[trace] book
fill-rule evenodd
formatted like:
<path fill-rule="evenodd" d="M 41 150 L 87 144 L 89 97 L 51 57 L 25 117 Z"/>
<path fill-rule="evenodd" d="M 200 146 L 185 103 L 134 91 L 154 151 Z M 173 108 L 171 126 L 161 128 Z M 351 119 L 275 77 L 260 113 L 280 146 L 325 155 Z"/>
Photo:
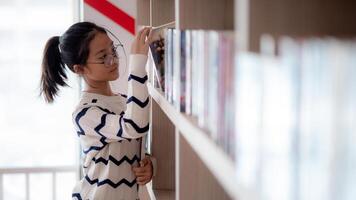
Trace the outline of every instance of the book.
<path fill-rule="evenodd" d="M 219 74 L 222 70 L 222 66 L 219 66 L 219 60 L 224 58 L 219 54 L 220 48 L 219 42 L 219 38 L 221 34 L 217 31 L 207 31 L 206 34 L 206 41 L 210 41 L 206 45 L 207 53 L 206 51 L 205 59 L 206 63 L 205 68 L 205 81 L 206 85 L 205 88 L 206 94 L 205 98 L 206 100 L 205 111 L 206 109 L 204 118 L 206 119 L 205 126 L 209 132 L 211 136 L 214 141 L 218 142 L 218 117 L 219 113 L 218 112 L 218 108 L 222 102 L 217 102 L 220 97 L 218 93 Z"/>
<path fill-rule="evenodd" d="M 233 160 L 235 160 L 235 120 L 235 92 L 234 88 L 235 70 L 235 35 L 233 31 L 224 31 L 219 38 L 219 55 L 218 86 L 218 112 L 217 127 L 219 136 L 218 141 L 224 148 L 224 149 Z"/>
<path fill-rule="evenodd" d="M 164 92 L 165 88 L 165 78 L 164 74 L 165 68 L 164 63 L 165 65 L 164 58 L 164 39 L 163 37 L 153 42 L 149 45 L 150 47 L 150 54 L 154 63 L 154 67 L 153 71 L 154 75 L 154 81 L 153 85 L 155 88 L 159 88 L 160 90 Z"/>
<path fill-rule="evenodd" d="M 181 32 L 177 30 L 173 30 L 173 50 L 174 48 L 173 55 L 173 61 L 171 73 L 172 85 L 172 103 L 176 110 L 180 111 L 180 85 L 180 59 L 180 36 Z"/>
<path fill-rule="evenodd" d="M 179 71 L 179 80 L 180 78 L 179 87 L 179 91 L 180 89 L 179 96 L 179 111 L 181 112 L 185 112 L 186 108 L 186 83 L 187 85 L 186 78 L 186 35 L 187 31 L 183 30 L 181 31 L 180 32 L 180 39 L 179 43 L 180 53 L 179 57 L 180 59 L 179 64 L 180 62 Z"/>
<path fill-rule="evenodd" d="M 199 32 L 198 30 L 192 30 L 191 33 L 192 38 L 191 39 L 191 51 L 192 55 L 191 60 L 191 84 L 192 82 L 191 89 L 191 95 L 192 103 L 191 107 L 192 111 L 192 116 L 196 117 L 196 119 L 199 115 L 199 102 L 200 104 L 199 93 L 201 89 L 200 87 L 199 89 L 199 77 L 200 67 L 199 63 L 198 58 L 201 52 L 200 49 L 199 42 L 198 38 Z"/>
<path fill-rule="evenodd" d="M 173 22 L 171 23 L 166 24 L 156 27 L 152 27 L 151 33 L 152 35 L 152 43 L 149 45 L 150 49 L 150 54 L 154 63 L 154 67 L 153 72 L 154 76 L 154 80 L 153 84 L 155 88 L 159 88 L 163 93 L 165 89 L 165 63 L 166 65 L 165 58 L 165 41 L 166 33 L 169 29 L 174 28 L 175 23 Z"/>
<path fill-rule="evenodd" d="M 165 88 L 166 88 L 165 92 L 165 96 L 168 101 L 168 102 L 172 103 L 172 80 L 173 60 L 173 53 L 174 55 L 173 46 L 173 33 L 174 29 L 168 29 L 165 35 L 166 46 L 165 51 L 166 51 L 165 56 L 165 64 L 166 68 L 165 73 Z"/>
<path fill-rule="evenodd" d="M 187 30 L 185 34 L 185 69 L 186 73 L 185 77 L 186 81 L 185 88 L 185 110 L 184 112 L 188 115 L 192 115 L 192 31 L 188 30 Z"/>

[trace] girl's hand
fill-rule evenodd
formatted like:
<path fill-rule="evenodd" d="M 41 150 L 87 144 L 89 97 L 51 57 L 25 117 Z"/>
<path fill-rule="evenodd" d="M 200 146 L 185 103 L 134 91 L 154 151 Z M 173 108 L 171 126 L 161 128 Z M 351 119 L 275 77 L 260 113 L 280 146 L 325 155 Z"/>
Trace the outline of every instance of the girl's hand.
<path fill-rule="evenodd" d="M 147 55 L 149 46 L 152 41 L 152 28 L 150 27 L 145 27 L 138 32 L 132 44 L 131 49 L 131 54 L 140 54 Z"/>
<path fill-rule="evenodd" d="M 152 177 L 153 173 L 153 170 L 152 163 L 149 157 L 145 157 L 144 159 L 140 161 L 140 167 L 133 167 L 133 171 L 136 177 L 137 177 L 136 180 L 139 185 L 144 185 L 150 181 Z"/>

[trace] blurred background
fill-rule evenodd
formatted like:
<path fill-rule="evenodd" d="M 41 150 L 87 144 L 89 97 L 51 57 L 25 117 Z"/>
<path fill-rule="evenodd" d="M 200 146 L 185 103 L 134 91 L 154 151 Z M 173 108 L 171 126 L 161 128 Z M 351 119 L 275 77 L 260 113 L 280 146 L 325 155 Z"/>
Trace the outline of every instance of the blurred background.
<path fill-rule="evenodd" d="M 81 162 L 82 156 L 78 138 L 72 125 L 72 112 L 79 100 L 82 82 L 79 77 L 67 70 L 68 79 L 67 83 L 70 87 L 61 88 L 57 100 L 52 104 L 46 104 L 43 98 L 39 96 L 40 88 L 41 65 L 44 46 L 49 38 L 62 35 L 72 24 L 84 20 L 93 22 L 110 30 L 123 44 L 126 52 L 130 51 L 129 45 L 133 38 L 135 31 L 135 23 L 133 18 L 136 14 L 136 1 L 129 2 L 117 1 L 111 2 L 107 1 L 77 0 L 16 0 L 12 1 L 0 0 L 0 138 L 0 150 L 2 154 L 0 158 L 0 200 L 16 200 L 29 199 L 33 200 L 66 199 L 70 198 L 72 189 L 81 176 Z M 111 83 L 115 93 L 126 93 L 127 81 L 127 57 L 123 57 L 120 69 L 121 78 Z M 109 35 L 115 43 L 119 42 Z"/>
<path fill-rule="evenodd" d="M 70 76 L 68 84 L 72 87 L 60 90 L 60 100 L 50 105 L 46 104 L 39 96 L 39 85 L 42 53 L 45 43 L 50 37 L 62 34 L 76 19 L 75 2 L 68 0 L 57 1 L 53 0 L 16 0 L 12 1 L 0 0 L 0 124 L 1 128 L 0 135 L 0 149 L 2 153 L 0 157 L 0 187 L 3 198 L 14 200 L 25 199 L 26 194 L 30 199 L 47 200 L 55 196 L 56 199 L 67 199 L 76 180 L 77 172 L 78 144 L 72 126 L 71 117 L 72 109 L 78 98 L 78 83 L 76 77 Z"/>

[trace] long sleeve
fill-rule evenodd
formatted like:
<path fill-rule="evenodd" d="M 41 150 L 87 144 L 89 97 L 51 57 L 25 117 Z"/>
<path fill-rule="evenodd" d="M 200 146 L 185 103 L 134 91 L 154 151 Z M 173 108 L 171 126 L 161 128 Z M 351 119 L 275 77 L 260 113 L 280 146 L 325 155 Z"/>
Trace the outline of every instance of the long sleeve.
<path fill-rule="evenodd" d="M 85 146 L 95 146 L 99 141 L 104 144 L 110 142 L 119 141 L 121 140 L 138 138 L 144 136 L 149 131 L 149 100 L 147 86 L 146 87 L 147 76 L 145 66 L 148 56 L 136 54 L 134 55 L 130 55 L 130 61 L 128 83 L 128 90 L 125 109 L 120 113 L 115 113 L 95 102 L 90 102 L 90 104 L 84 104 L 78 107 L 73 114 L 73 123 L 75 124 L 77 131 L 79 137 L 83 136 L 82 140 L 84 140 Z"/>
<path fill-rule="evenodd" d="M 146 84 L 147 80 L 147 73 L 145 69 L 145 65 L 147 61 L 147 56 L 138 54 L 137 54 L 130 57 L 130 73 L 128 79 L 128 89 L 126 106 L 127 106 L 123 119 L 123 127 L 125 127 L 123 133 L 125 137 L 131 137 L 133 138 L 142 137 L 142 133 L 147 133 L 149 129 L 149 113 L 150 109 L 148 89 Z"/>

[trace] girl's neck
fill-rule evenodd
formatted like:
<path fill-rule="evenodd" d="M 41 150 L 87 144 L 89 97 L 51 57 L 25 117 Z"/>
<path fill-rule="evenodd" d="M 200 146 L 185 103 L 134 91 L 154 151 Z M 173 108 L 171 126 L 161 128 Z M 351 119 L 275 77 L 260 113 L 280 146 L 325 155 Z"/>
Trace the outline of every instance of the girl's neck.
<path fill-rule="evenodd" d="M 108 82 L 103 82 L 99 83 L 99 82 L 87 84 L 85 84 L 85 89 L 84 91 L 86 92 L 99 94 L 107 96 L 112 96 L 114 95 L 111 89 L 109 82 L 107 81 Z"/>

